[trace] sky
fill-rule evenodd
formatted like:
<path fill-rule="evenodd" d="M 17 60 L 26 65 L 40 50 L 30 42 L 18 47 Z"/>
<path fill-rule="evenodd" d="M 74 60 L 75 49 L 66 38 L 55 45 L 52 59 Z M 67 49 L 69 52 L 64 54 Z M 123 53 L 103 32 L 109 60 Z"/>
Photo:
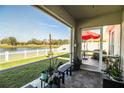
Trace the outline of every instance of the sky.
<path fill-rule="evenodd" d="M 35 8 L 31 6 L 23 6 L 19 5 L 21 6 L 0 6 L 0 39 L 7 37 L 16 37 L 18 41 L 27 41 L 33 39 L 31 38 L 40 39 L 38 40 L 48 39 L 50 33 L 52 35 L 52 39 L 69 39 L 70 37 L 70 28 L 65 25 L 61 23 L 57 20 L 40 10 Z"/>

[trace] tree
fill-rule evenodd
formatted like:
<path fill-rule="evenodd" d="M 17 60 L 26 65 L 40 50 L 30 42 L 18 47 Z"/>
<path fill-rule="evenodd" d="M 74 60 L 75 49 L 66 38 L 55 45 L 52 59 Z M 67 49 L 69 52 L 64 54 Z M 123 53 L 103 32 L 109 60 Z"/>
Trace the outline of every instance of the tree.
<path fill-rule="evenodd" d="M 5 38 L 1 40 L 1 44 L 6 44 L 10 45 L 10 40 L 7 38 Z"/>
<path fill-rule="evenodd" d="M 26 45 L 28 43 L 24 42 L 18 42 L 18 45 Z"/>
<path fill-rule="evenodd" d="M 63 42 L 63 44 L 69 44 L 69 40 L 68 39 L 64 39 Z"/>
<path fill-rule="evenodd" d="M 13 45 L 13 46 L 17 45 L 17 41 L 15 37 L 7 37 L 9 38 L 5 38 L 1 40 L 1 44 L 4 44 Z"/>
<path fill-rule="evenodd" d="M 41 41 L 36 39 L 31 39 L 33 40 L 30 40 L 26 43 L 28 44 L 32 44 L 41 45 L 43 43 Z"/>
<path fill-rule="evenodd" d="M 43 45 L 48 45 L 48 40 L 47 39 L 43 39 L 42 43 L 43 41 Z"/>
<path fill-rule="evenodd" d="M 62 40 L 60 38 L 58 41 L 59 46 L 60 45 L 62 45 Z"/>
<path fill-rule="evenodd" d="M 7 37 L 9 38 L 5 38 L 1 40 L 0 39 L 0 44 L 6 44 L 15 46 L 16 45 L 26 45 L 30 44 L 41 45 L 49 45 L 49 40 L 45 39 L 41 40 L 35 39 L 35 38 L 30 40 L 26 42 L 21 42 L 17 41 L 15 37 Z M 69 44 L 70 41 L 67 39 L 61 40 L 63 39 L 52 39 L 51 42 L 52 45 L 58 45 Z"/>
<path fill-rule="evenodd" d="M 11 37 L 7 38 L 10 40 L 11 45 L 13 45 L 13 46 L 17 45 L 17 41 L 15 37 Z"/>

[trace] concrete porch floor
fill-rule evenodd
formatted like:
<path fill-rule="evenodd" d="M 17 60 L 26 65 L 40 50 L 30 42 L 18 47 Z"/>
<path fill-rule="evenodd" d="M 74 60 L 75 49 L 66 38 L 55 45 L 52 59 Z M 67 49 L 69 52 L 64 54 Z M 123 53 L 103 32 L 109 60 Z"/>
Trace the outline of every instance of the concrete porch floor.
<path fill-rule="evenodd" d="M 94 71 L 98 71 L 99 69 L 99 61 L 91 58 L 90 56 L 86 56 L 87 60 L 83 60 L 83 57 L 82 60 L 82 64 L 83 64 L 81 68 L 88 70 Z M 103 61 L 102 63 L 102 70 L 105 70 L 106 69 L 106 65 Z"/>
<path fill-rule="evenodd" d="M 95 72 L 83 70 L 79 70 L 81 71 L 76 71 L 72 72 L 72 76 L 66 76 L 65 80 L 65 84 L 61 84 L 61 88 L 101 88 L 102 86 L 102 74 Z M 41 88 L 41 82 L 39 78 L 29 83 L 22 87 L 23 88 L 33 88 L 31 87 L 37 88 L 35 87 L 40 88 Z"/>
<path fill-rule="evenodd" d="M 79 70 L 81 71 L 77 71 L 73 72 L 73 73 L 72 77 L 70 77 L 66 78 L 66 80 L 65 85 L 62 85 L 63 88 L 101 88 L 102 86 L 102 74 L 98 73 L 99 72 L 95 72 L 84 70 Z"/>
<path fill-rule="evenodd" d="M 82 59 L 82 63 L 88 65 L 94 66 L 98 67 L 99 63 L 98 60 L 93 59 L 89 56 L 86 56 L 87 60 L 83 60 L 83 57 Z"/>

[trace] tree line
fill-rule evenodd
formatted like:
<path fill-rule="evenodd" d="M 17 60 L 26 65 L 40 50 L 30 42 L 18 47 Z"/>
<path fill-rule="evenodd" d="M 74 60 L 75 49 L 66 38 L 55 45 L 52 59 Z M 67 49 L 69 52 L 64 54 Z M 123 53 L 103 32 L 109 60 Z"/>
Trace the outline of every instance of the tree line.
<path fill-rule="evenodd" d="M 6 37 L 8 38 L 4 38 L 0 40 L 0 44 L 6 44 L 15 46 L 18 45 L 27 45 L 31 44 L 40 45 L 49 45 L 49 40 L 45 39 L 41 40 L 36 39 L 32 39 L 28 41 L 23 42 L 17 41 L 18 40 L 14 37 Z M 52 45 L 58 45 L 69 44 L 69 40 L 67 39 L 62 39 L 64 40 L 60 39 L 52 39 L 51 42 Z"/>

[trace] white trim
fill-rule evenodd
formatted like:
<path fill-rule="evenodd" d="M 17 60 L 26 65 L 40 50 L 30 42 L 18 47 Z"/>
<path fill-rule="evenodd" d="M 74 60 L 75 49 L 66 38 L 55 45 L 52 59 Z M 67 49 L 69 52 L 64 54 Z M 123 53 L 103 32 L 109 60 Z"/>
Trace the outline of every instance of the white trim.
<path fill-rule="evenodd" d="M 100 36 L 101 34 L 100 41 L 100 51 L 99 55 L 100 53 L 99 58 L 99 72 L 101 72 L 102 68 L 102 62 L 103 52 L 102 54 L 103 48 L 103 42 L 102 44 L 103 38 L 103 27 L 101 27 L 100 30 Z"/>

